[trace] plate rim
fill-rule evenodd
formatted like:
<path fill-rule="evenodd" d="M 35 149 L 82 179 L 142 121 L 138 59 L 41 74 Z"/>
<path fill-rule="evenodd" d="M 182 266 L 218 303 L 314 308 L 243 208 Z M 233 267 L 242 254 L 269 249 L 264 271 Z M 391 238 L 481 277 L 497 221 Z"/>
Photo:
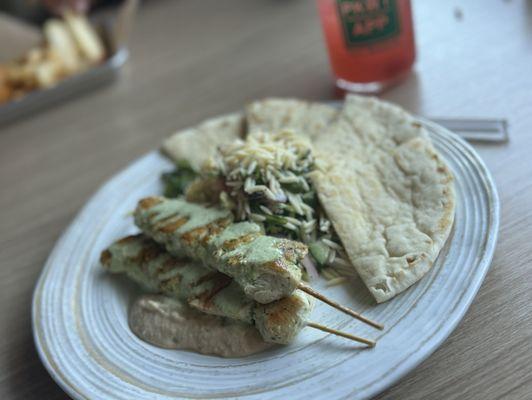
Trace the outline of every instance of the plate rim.
<path fill-rule="evenodd" d="M 491 266 L 498 240 L 500 221 L 500 201 L 495 181 L 490 171 L 480 156 L 471 144 L 457 134 L 442 126 L 426 118 L 416 115 L 413 116 L 427 127 L 433 130 L 442 132 L 450 138 L 457 141 L 466 149 L 477 164 L 477 170 L 483 173 L 479 175 L 483 178 L 484 186 L 489 189 L 490 217 L 493 222 L 489 227 L 488 234 L 488 239 L 483 256 L 478 265 L 480 270 L 477 276 L 473 290 L 464 292 L 466 298 L 458 304 L 459 310 L 454 315 L 454 319 L 449 322 L 445 325 L 445 329 L 440 330 L 433 338 L 431 349 L 418 357 L 414 357 L 401 371 L 397 376 L 376 386 L 375 390 L 369 393 L 368 398 L 371 398 L 390 388 L 411 372 L 434 353 L 452 333 L 465 316 L 484 281 L 487 274 Z"/>
<path fill-rule="evenodd" d="M 499 232 L 500 218 L 500 202 L 496 184 L 491 173 L 480 156 L 472 146 L 459 136 L 442 126 L 423 117 L 414 116 L 418 120 L 430 130 L 441 133 L 449 140 L 457 141 L 463 149 L 467 151 L 467 157 L 473 160 L 476 165 L 476 169 L 488 196 L 488 212 L 491 222 L 487 227 L 487 240 L 485 248 L 477 267 L 478 271 L 472 287 L 463 293 L 464 299 L 457 304 L 458 309 L 453 314 L 454 318 L 448 321 L 437 334 L 432 337 L 431 344 L 428 350 L 412 357 L 404 364 L 397 374 L 381 381 L 367 392 L 367 397 L 372 397 L 391 387 L 408 374 L 435 352 L 456 328 L 471 305 L 479 290 L 491 265 L 496 247 Z M 105 180 L 83 205 L 59 237 L 49 254 L 35 286 L 32 297 L 32 304 L 31 321 L 34 344 L 41 361 L 52 378 L 72 399 L 90 399 L 86 395 L 76 389 L 75 385 L 66 378 L 60 369 L 56 366 L 50 358 L 49 349 L 39 336 L 38 329 L 38 312 L 40 293 L 48 272 L 53 266 L 52 261 L 54 254 L 69 234 L 72 228 L 84 213 L 88 205 L 104 191 L 107 187 L 112 186 L 116 178 L 128 170 L 134 164 L 158 152 L 158 150 L 152 150 L 136 158 L 110 177 Z"/>

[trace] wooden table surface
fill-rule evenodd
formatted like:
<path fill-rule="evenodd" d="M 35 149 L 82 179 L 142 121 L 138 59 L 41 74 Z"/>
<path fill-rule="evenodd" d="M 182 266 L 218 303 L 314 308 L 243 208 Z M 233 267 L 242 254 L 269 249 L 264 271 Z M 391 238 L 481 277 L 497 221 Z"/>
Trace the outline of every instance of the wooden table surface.
<path fill-rule="evenodd" d="M 151 0 L 143 5 L 131 41 L 131 58 L 119 83 L 0 129 L 0 399 L 66 399 L 66 395 L 55 384 L 40 363 L 33 344 L 30 319 L 31 294 L 42 267 L 55 242 L 85 201 L 106 179 L 149 150 L 177 128 L 193 124 L 206 117 L 241 108 L 246 101 L 267 96 L 295 96 L 319 101 L 333 98 L 332 82 L 313 1 L 295 0 L 218 0 L 189 1 Z M 453 117 L 503 117 L 509 120 L 511 141 L 502 145 L 474 145 L 495 176 L 503 204 L 500 238 L 493 264 L 472 306 L 455 331 L 432 356 L 378 399 L 531 399 L 532 388 L 532 155 L 532 1 L 418 1 L 414 3 L 418 56 L 415 71 L 405 83 L 382 96 L 422 115 Z"/>

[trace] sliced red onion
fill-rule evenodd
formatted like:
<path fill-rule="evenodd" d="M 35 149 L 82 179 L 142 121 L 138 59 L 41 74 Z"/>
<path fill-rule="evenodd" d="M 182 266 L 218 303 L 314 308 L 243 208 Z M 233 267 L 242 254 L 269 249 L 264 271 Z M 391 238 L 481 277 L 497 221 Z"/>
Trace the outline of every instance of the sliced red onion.
<path fill-rule="evenodd" d="M 302 261 L 301 263 L 305 269 L 310 279 L 313 280 L 318 279 L 319 276 L 318 271 L 314 262 L 308 254 Z"/>

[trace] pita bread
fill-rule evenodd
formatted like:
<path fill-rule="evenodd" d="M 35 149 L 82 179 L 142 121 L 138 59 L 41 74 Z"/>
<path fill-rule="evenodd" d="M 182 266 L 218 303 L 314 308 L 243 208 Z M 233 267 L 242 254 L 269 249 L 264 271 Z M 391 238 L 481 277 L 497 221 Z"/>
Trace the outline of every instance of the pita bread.
<path fill-rule="evenodd" d="M 275 132 L 285 128 L 292 129 L 297 133 L 307 136 L 312 140 L 324 133 L 328 126 L 337 115 L 338 110 L 333 107 L 323 104 L 307 102 L 295 99 L 291 99 L 269 98 L 251 103 L 246 108 L 246 117 L 248 125 L 248 133 L 253 133 L 258 131 L 267 132 Z"/>
<path fill-rule="evenodd" d="M 237 139 L 243 137 L 245 130 L 245 123 L 243 113 L 233 113 L 210 119 L 194 127 L 177 132 L 168 138 L 163 142 L 161 150 L 165 154 L 176 163 L 187 163 L 195 172 L 200 170 L 204 162 L 216 154 L 217 148 L 222 145 L 231 143 Z"/>
<path fill-rule="evenodd" d="M 352 263 L 377 302 L 383 302 L 393 297 L 415 283 L 429 270 L 448 237 L 454 217 L 454 188 L 452 174 L 442 159 L 434 149 L 424 129 L 414 118 L 399 107 L 371 98 L 348 96 L 343 109 L 324 135 L 316 137 L 315 148 L 319 150 L 318 156 L 325 162 L 325 168 L 314 173 L 312 178 L 321 202 L 336 230 Z"/>

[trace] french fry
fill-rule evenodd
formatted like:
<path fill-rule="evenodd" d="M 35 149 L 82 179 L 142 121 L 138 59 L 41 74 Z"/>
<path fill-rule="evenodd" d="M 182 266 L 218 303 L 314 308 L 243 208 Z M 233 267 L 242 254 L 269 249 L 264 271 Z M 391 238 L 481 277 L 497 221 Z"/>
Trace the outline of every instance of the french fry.
<path fill-rule="evenodd" d="M 2 104 L 8 101 L 11 97 L 12 96 L 12 92 L 9 86 L 9 84 L 7 80 L 7 72 L 5 67 L 1 66 L 0 67 L 0 104 Z"/>
<path fill-rule="evenodd" d="M 82 67 L 82 61 L 78 49 L 74 40 L 70 34 L 68 29 L 66 23 L 56 19 L 51 19 L 44 24 L 44 32 L 46 40 L 49 46 L 58 56 L 63 66 L 66 75 L 79 71 Z"/>
<path fill-rule="evenodd" d="M 105 50 L 102 42 L 99 36 L 90 23 L 84 15 L 69 12 L 64 14 L 64 19 L 69 31 L 73 38 L 80 53 L 89 64 L 96 64 L 103 60 L 105 54 Z"/>
<path fill-rule="evenodd" d="M 48 20 L 45 24 L 43 30 L 45 40 L 41 46 L 30 49 L 19 59 L 0 66 L 0 104 L 22 97 L 30 91 L 41 88 L 47 88 L 53 86 L 62 79 L 80 72 L 89 67 L 102 61 L 105 56 L 105 50 L 102 41 L 85 16 L 80 14 L 66 13 L 63 20 L 55 19 Z"/>

